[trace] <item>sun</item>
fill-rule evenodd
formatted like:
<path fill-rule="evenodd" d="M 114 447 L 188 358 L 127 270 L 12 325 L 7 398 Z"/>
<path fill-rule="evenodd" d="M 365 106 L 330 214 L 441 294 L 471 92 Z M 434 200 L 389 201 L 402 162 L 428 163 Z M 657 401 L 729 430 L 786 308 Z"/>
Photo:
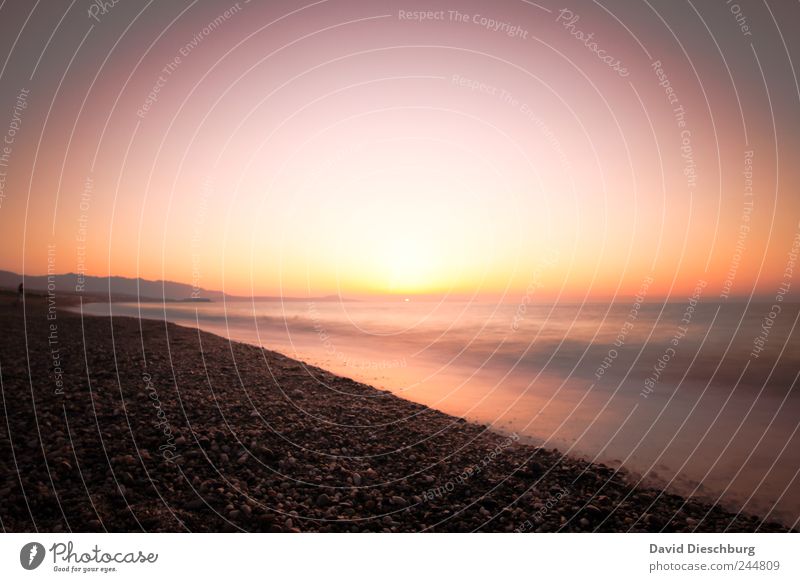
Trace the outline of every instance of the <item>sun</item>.
<path fill-rule="evenodd" d="M 386 290 L 391 293 L 410 293 L 421 292 L 429 289 L 437 283 L 436 254 L 435 247 L 412 237 L 404 237 L 389 241 L 382 250 L 383 277 Z"/>

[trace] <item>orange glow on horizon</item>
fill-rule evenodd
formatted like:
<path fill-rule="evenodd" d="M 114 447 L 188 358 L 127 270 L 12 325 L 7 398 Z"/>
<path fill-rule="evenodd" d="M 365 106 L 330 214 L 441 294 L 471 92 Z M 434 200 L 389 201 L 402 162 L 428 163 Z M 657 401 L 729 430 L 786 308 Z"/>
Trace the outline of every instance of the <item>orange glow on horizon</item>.
<path fill-rule="evenodd" d="M 274 8 L 246 4 L 187 53 L 186 42 L 218 15 L 212 6 L 193 9 L 146 54 L 134 37 L 112 35 L 110 23 L 89 35 L 50 108 L 61 77 L 44 67 L 34 77 L 9 69 L 8 114 L 21 87 L 30 87 L 3 180 L 1 269 L 34 274 L 47 272 L 47 244 L 56 245 L 55 271 L 173 280 L 238 295 L 520 297 L 534 290 L 537 298 L 583 300 L 635 295 L 644 277 L 653 276 L 652 296 L 673 297 L 689 294 L 699 279 L 708 280 L 709 296 L 774 296 L 800 225 L 800 168 L 786 164 L 800 152 L 799 134 L 777 124 L 795 105 L 794 85 L 776 77 L 771 95 L 764 94 L 760 70 L 747 60 L 735 72 L 737 93 L 708 39 L 690 37 L 697 60 L 688 67 L 670 34 L 644 7 L 630 10 L 631 27 L 647 32 L 649 57 L 626 31 L 596 7 L 581 8 L 581 19 L 608 52 L 621 58 L 630 76 L 620 77 L 545 12 L 523 3 L 496 7 L 498 21 L 520 24 L 530 35 L 513 37 L 449 22 L 412 23 L 356 3 L 344 3 L 338 13 L 326 5 L 264 33 Z M 720 32 L 719 41 L 741 51 L 735 31 Z M 782 45 L 760 47 L 775 59 L 784 58 Z M 142 109 L 160 75 L 166 75 L 155 99 Z M 92 78 L 108 53 L 108 61 L 92 85 Z M 140 24 L 145 32 L 155 30 L 155 21 Z"/>

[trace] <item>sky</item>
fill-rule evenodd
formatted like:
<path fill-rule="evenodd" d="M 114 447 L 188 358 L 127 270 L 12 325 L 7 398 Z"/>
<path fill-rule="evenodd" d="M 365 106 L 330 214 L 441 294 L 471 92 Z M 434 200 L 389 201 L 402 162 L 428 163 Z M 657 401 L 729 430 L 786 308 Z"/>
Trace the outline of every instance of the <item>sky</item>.
<path fill-rule="evenodd" d="M 0 6 L 0 193 L 0 269 L 34 275 L 54 271 L 173 280 L 241 295 L 415 296 L 598 299 L 635 295 L 647 279 L 650 295 L 681 299 L 703 282 L 706 295 L 773 298 L 786 276 L 794 241 L 800 232 L 799 154 L 800 96 L 794 63 L 800 62 L 800 46 L 789 25 L 800 17 L 800 5 L 793 2 L 576 1 L 420 2 L 202 2 L 37 2 L 16 0 Z"/>

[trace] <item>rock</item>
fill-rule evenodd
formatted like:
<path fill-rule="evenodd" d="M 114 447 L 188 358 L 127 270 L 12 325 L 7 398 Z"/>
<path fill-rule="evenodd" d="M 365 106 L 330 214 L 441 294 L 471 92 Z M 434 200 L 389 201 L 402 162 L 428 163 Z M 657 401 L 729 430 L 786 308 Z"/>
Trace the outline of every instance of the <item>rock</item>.
<path fill-rule="evenodd" d="M 605 512 L 596 506 L 589 504 L 584 509 L 585 514 L 591 517 L 598 518 L 605 514 Z"/>
<path fill-rule="evenodd" d="M 331 502 L 330 498 L 327 494 L 323 493 L 317 497 L 316 501 L 316 505 L 319 507 L 327 507 Z"/>
<path fill-rule="evenodd" d="M 356 487 L 361 486 L 362 482 L 362 478 L 360 474 L 358 473 L 353 473 L 352 476 L 353 483 Z"/>
<path fill-rule="evenodd" d="M 544 474 L 545 470 L 542 464 L 536 461 L 529 461 L 525 466 L 521 472 L 522 473 L 527 476 L 533 477 L 537 477 Z"/>
<path fill-rule="evenodd" d="M 399 496 L 392 496 L 390 499 L 390 503 L 393 505 L 403 507 L 407 506 L 407 502 L 403 497 Z"/>
<path fill-rule="evenodd" d="M 205 504 L 202 499 L 198 498 L 190 500 L 183 505 L 184 509 L 194 510 L 199 509 L 205 506 Z"/>

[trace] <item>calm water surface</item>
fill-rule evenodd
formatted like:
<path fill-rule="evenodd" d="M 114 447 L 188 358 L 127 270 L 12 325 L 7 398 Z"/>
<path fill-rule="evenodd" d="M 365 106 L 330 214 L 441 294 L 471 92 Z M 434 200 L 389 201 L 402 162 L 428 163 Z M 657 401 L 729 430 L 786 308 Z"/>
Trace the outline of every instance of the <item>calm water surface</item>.
<path fill-rule="evenodd" d="M 687 314 L 688 303 L 634 306 L 631 302 L 614 305 L 528 305 L 524 310 L 515 304 L 397 302 L 223 302 L 199 304 L 87 304 L 84 313 L 164 319 L 272 349 L 433 407 L 520 434 L 546 446 L 625 467 L 636 474 L 685 495 L 694 495 L 793 524 L 800 516 L 800 434 L 800 399 L 796 382 L 800 367 L 800 339 L 796 327 L 799 306 L 785 304 L 765 337 L 762 325 L 770 310 L 770 304 L 699 304 Z"/>

